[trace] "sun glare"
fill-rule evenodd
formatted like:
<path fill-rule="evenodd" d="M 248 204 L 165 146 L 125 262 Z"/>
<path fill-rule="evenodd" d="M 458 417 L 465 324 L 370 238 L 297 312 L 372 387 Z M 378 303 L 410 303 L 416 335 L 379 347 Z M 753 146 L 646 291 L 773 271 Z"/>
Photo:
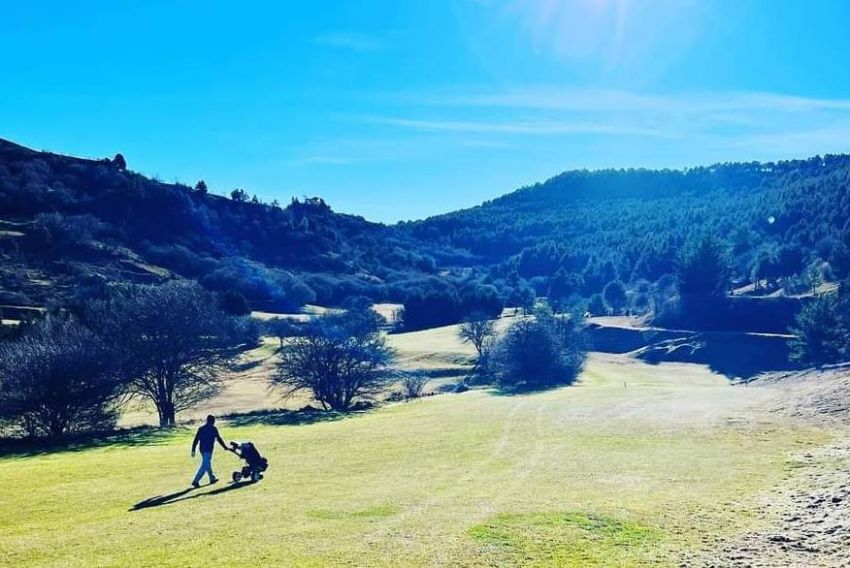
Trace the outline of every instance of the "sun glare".
<path fill-rule="evenodd" d="M 512 5 L 510 12 L 519 18 L 520 25 L 525 33 L 529 34 L 535 49 L 539 51 L 552 51 L 561 56 L 582 58 L 601 53 L 608 55 L 620 45 L 622 34 L 625 28 L 628 11 L 627 0 L 520 0 Z"/>

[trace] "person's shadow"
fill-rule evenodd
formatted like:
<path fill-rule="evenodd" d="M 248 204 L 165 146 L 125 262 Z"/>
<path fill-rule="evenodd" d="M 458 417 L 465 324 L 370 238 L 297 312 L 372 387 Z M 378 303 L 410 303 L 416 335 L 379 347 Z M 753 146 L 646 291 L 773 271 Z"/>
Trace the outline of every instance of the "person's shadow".
<path fill-rule="evenodd" d="M 156 507 L 200 497 L 213 496 L 253 485 L 256 482 L 250 481 L 236 483 L 232 482 L 215 490 L 205 492 L 192 494 L 196 489 L 192 487 L 166 495 L 159 495 L 146 499 L 135 504 L 129 511 L 136 511 L 148 508 Z"/>

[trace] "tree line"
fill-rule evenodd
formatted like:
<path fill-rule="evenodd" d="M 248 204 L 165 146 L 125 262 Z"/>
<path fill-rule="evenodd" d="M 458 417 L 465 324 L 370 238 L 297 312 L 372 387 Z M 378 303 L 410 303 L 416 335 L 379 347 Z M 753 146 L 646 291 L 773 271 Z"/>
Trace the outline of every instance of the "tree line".
<path fill-rule="evenodd" d="M 704 276 L 690 269 L 693 279 L 679 281 L 681 295 L 706 292 L 697 288 L 718 286 L 725 291 L 750 284 L 759 292 L 794 296 L 809 291 L 822 281 L 841 281 L 850 271 L 850 156 L 841 155 L 773 163 L 738 163 L 683 170 L 635 170 L 573 171 L 469 209 L 399 226 L 421 240 L 468 251 L 478 259 L 477 266 L 487 269 L 483 282 L 507 294 L 526 286 L 555 306 L 571 304 L 576 297 L 591 303 L 591 312 L 649 311 L 650 287 L 661 291 L 681 276 L 680 265 L 685 255 L 695 256 L 695 263 L 719 251 L 723 257 L 723 267 L 704 265 Z M 707 242 L 718 251 L 696 250 Z"/>
<path fill-rule="evenodd" d="M 17 327 L 15 336 L 0 340 L 0 426 L 26 436 L 54 438 L 113 429 L 124 407 L 132 400 L 142 400 L 156 410 L 160 427 L 176 426 L 178 414 L 216 395 L 241 353 L 256 346 L 261 333 L 280 338 L 279 356 L 269 383 L 284 396 L 306 390 L 325 410 L 348 411 L 384 392 L 391 383 L 401 383 L 408 396 L 419 396 L 427 379 L 418 373 L 400 371 L 394 367 L 395 353 L 381 329 L 385 322 L 372 308 L 369 298 L 351 299 L 346 310 L 299 322 L 275 319 L 261 327 L 255 320 L 228 314 L 221 306 L 223 300 L 194 282 L 176 281 L 161 285 L 110 286 L 102 296 L 72 311 L 53 312 Z M 582 369 L 586 347 L 581 315 L 558 316 L 541 307 L 528 316 L 519 317 L 502 333 L 497 333 L 494 314 L 479 311 L 469 316 L 460 328 L 462 340 L 472 342 L 478 354 L 472 375 L 480 382 L 488 382 L 506 390 L 536 389 L 571 383 Z"/>
<path fill-rule="evenodd" d="M 0 295 L 19 305 L 63 304 L 70 290 L 86 286 L 87 272 L 78 268 L 81 262 L 107 266 L 129 248 L 150 263 L 201 283 L 206 289 L 231 295 L 232 311 L 288 311 L 309 303 L 340 305 L 355 295 L 405 304 L 404 323 L 408 329 L 455 323 L 477 310 L 496 314 L 502 305 L 529 307 L 541 296 L 557 311 L 571 311 L 580 301 L 589 313 L 681 314 L 702 304 L 687 301 L 693 285 L 716 285 L 727 291 L 750 283 L 756 292 L 794 296 L 817 288 L 819 283 L 844 279 L 850 269 L 850 156 L 828 156 L 787 162 L 722 164 L 678 171 L 617 170 L 569 172 L 470 209 L 415 222 L 387 226 L 336 213 L 320 198 L 294 199 L 285 206 L 252 198 L 243 190 L 229 192 L 229 198 L 213 194 L 204 182 L 190 185 L 152 180 L 128 170 L 126 160 L 84 160 L 35 151 L 0 141 L 0 216 L 23 222 L 23 237 L 0 240 L 0 254 L 14 271 L 0 271 Z M 681 259 L 710 239 L 724 259 L 721 273 L 708 265 L 690 281 L 682 281 Z M 62 287 L 30 286 L 19 276 L 28 266 L 62 279 Z M 39 298 L 45 289 L 65 298 Z M 746 320 L 770 318 L 767 309 Z M 779 310 L 796 310 L 789 302 Z"/>
<path fill-rule="evenodd" d="M 256 325 L 248 319 L 230 316 L 221 309 L 215 296 L 194 282 L 173 282 L 162 285 L 114 286 L 103 299 L 90 302 L 78 313 L 56 312 L 23 326 L 16 337 L 0 343 L 0 420 L 30 436 L 58 436 L 108 428 L 114 425 L 120 410 L 132 398 L 144 400 L 156 409 L 161 427 L 174 426 L 178 413 L 216 394 L 221 384 L 221 372 L 229 367 L 244 348 L 256 345 L 258 335 Z"/>

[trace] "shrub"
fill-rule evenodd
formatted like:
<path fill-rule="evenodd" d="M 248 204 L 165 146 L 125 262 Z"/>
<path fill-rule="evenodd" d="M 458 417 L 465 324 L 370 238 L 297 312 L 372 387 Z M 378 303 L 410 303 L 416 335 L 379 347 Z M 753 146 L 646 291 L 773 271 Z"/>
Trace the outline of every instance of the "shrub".
<path fill-rule="evenodd" d="M 410 371 L 408 372 L 404 372 L 400 381 L 403 389 L 403 396 L 408 399 L 417 398 L 421 396 L 425 387 L 430 380 L 426 373 L 419 371 Z"/>
<path fill-rule="evenodd" d="M 245 316 L 239 317 L 224 317 L 221 323 L 221 336 L 220 341 L 221 345 L 232 346 L 240 346 L 243 348 L 250 348 L 259 346 L 261 336 L 263 331 L 261 322 L 251 317 Z"/>
<path fill-rule="evenodd" d="M 504 301 L 496 287 L 487 283 L 483 285 L 475 283 L 470 285 L 464 289 L 460 295 L 460 300 L 459 311 L 462 316 L 471 315 L 475 313 L 494 318 L 498 317 L 501 313 L 504 307 Z"/>
<path fill-rule="evenodd" d="M 602 295 L 598 293 L 591 295 L 587 308 L 589 313 L 593 316 L 597 316 L 608 315 L 608 309 Z"/>
<path fill-rule="evenodd" d="M 603 290 L 603 297 L 606 304 L 615 315 L 620 314 L 627 305 L 628 301 L 625 287 L 622 282 L 618 280 L 615 280 L 608 283 Z"/>
<path fill-rule="evenodd" d="M 219 262 L 207 256 L 200 255 L 179 244 L 172 245 L 151 245 L 146 248 L 145 253 L 146 258 L 152 262 L 158 264 L 183 276 L 191 278 L 196 278 L 214 271 L 219 266 Z"/>
<path fill-rule="evenodd" d="M 459 381 L 461 382 L 444 384 L 437 388 L 437 392 L 442 393 L 460 393 L 467 392 L 469 388 L 464 381 Z"/>
<path fill-rule="evenodd" d="M 105 225 L 92 215 L 63 215 L 59 213 L 39 214 L 34 221 L 32 229 L 27 235 L 26 240 L 30 248 L 41 253 L 55 256 L 68 255 L 78 255 L 90 250 L 96 237 L 105 232 Z"/>
<path fill-rule="evenodd" d="M 365 311 L 370 310 L 374 302 L 372 299 L 366 296 L 358 295 L 350 296 L 344 299 L 342 303 L 342 307 L 350 311 Z"/>
<path fill-rule="evenodd" d="M 418 292 L 413 294 L 408 298 L 400 315 L 404 328 L 410 330 L 421 329 L 452 324 L 458 322 L 462 316 L 460 310 L 460 300 L 454 289 L 449 289 L 441 291 L 435 290 L 422 293 Z"/>
<path fill-rule="evenodd" d="M 238 316 L 247 315 L 252 312 L 244 295 L 235 291 L 224 291 L 219 296 L 219 304 L 221 309 L 228 314 Z"/>
<path fill-rule="evenodd" d="M 16 426 L 31 436 L 57 437 L 78 432 L 102 430 L 113 427 L 117 416 L 117 408 L 121 393 L 120 382 L 109 351 L 103 343 L 75 320 L 49 316 L 30 327 L 17 339 L 0 345 L 0 418 Z"/>
<path fill-rule="evenodd" d="M 491 318 L 499 317 L 504 305 L 504 301 L 494 286 L 488 285 L 471 284 L 466 287 L 460 295 L 454 287 L 413 292 L 405 302 L 401 317 L 405 329 L 412 330 L 453 324 L 459 322 L 466 316 L 476 312 L 485 314 Z"/>
<path fill-rule="evenodd" d="M 576 314 L 558 318 L 546 309 L 538 309 L 532 318 L 524 318 L 514 322 L 504 335 L 497 340 L 488 359 L 489 363 L 488 371 L 502 388 L 513 390 L 530 390 L 570 384 L 576 379 L 585 362 L 587 342 L 580 316 Z"/>
<path fill-rule="evenodd" d="M 315 295 L 309 287 L 288 272 L 270 269 L 259 264 L 241 259 L 232 258 L 221 262 L 217 269 L 201 278 L 200 282 L 207 288 L 214 291 L 239 293 L 259 309 L 271 309 L 294 310 L 315 299 Z"/>
<path fill-rule="evenodd" d="M 262 325 L 264 334 L 275 337 L 279 340 L 281 349 L 284 344 L 284 339 L 299 335 L 300 331 L 303 326 L 301 322 L 285 318 L 276 317 L 265 321 Z"/>

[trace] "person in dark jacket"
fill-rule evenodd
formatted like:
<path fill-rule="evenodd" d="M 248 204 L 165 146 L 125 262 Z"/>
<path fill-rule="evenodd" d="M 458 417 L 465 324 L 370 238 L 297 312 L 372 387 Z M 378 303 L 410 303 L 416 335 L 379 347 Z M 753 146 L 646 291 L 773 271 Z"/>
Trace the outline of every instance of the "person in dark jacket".
<path fill-rule="evenodd" d="M 201 459 L 201 464 L 192 483 L 193 487 L 198 488 L 200 480 L 204 474 L 208 474 L 210 484 L 215 484 L 218 480 L 213 473 L 211 460 L 214 447 L 216 441 L 226 452 L 228 449 L 215 426 L 215 416 L 209 415 L 206 420 L 206 424 L 198 429 L 192 444 L 191 457 L 195 457 L 196 449 L 200 445 Z"/>

